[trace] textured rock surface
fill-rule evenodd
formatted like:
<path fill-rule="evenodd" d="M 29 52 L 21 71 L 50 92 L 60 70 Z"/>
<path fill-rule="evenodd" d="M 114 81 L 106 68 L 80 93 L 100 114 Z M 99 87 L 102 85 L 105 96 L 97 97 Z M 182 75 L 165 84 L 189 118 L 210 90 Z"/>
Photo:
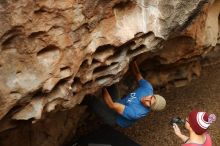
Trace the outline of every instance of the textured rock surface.
<path fill-rule="evenodd" d="M 69 109 L 80 103 L 86 94 L 95 92 L 102 87 L 118 82 L 123 76 L 127 70 L 130 61 L 137 56 L 137 61 L 141 63 L 142 71 L 146 72 L 146 77 L 155 85 L 169 85 L 182 86 L 187 81 L 192 79 L 194 75 L 199 76 L 201 68 L 200 62 L 204 56 L 214 48 L 219 37 L 219 1 L 195 0 L 176 1 L 154 0 L 139 0 L 135 1 L 123 0 L 114 0 L 110 1 L 104 0 L 77 1 L 73 0 L 22 0 L 18 1 L 12 0 L 0 0 L 0 7 L 0 106 L 0 118 L 2 122 L 7 124 L 0 124 L 1 132 L 15 126 L 8 123 L 9 119 L 20 120 L 36 120 L 59 107 L 59 109 Z"/>

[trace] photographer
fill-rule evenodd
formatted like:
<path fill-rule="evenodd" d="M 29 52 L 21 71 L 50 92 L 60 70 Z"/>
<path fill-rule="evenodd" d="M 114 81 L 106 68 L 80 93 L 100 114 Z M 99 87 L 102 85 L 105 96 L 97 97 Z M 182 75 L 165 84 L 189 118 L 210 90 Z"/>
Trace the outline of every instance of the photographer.
<path fill-rule="evenodd" d="M 212 146 L 212 141 L 210 136 L 207 132 L 207 130 L 211 123 L 212 123 L 216 120 L 216 116 L 213 114 L 208 115 L 208 113 L 204 112 L 199 112 L 195 110 L 191 111 L 185 121 L 185 127 L 189 132 L 189 137 L 185 135 L 182 134 L 181 131 L 176 123 L 173 123 L 173 127 L 175 134 L 185 143 L 181 146 Z"/>

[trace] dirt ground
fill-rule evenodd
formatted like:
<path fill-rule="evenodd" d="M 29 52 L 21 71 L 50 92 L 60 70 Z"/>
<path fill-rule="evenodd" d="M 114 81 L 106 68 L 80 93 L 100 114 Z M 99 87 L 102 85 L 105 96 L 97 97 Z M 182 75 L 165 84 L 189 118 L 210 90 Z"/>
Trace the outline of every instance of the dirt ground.
<path fill-rule="evenodd" d="M 130 127 L 125 129 L 117 127 L 114 127 L 138 143 L 143 146 L 181 146 L 181 140 L 177 137 L 175 135 L 172 128 L 169 124 L 170 119 L 177 116 L 185 118 L 189 112 L 193 109 L 198 109 L 206 111 L 210 113 L 216 114 L 217 118 L 216 122 L 210 126 L 209 132 L 212 138 L 213 142 L 213 146 L 220 146 L 220 64 L 203 68 L 201 77 L 192 81 L 186 86 L 177 88 L 173 88 L 168 91 L 163 91 L 157 92 L 165 97 L 167 101 L 167 106 L 165 111 L 159 112 L 152 112 L 146 117 L 140 120 Z M 82 131 L 88 131 L 98 126 L 99 120 L 97 117 L 97 122 L 91 121 L 88 118 L 89 128 L 88 125 L 81 126 L 76 134 L 77 136 L 81 135 Z M 186 131 L 182 130 L 183 133 L 187 134 Z"/>

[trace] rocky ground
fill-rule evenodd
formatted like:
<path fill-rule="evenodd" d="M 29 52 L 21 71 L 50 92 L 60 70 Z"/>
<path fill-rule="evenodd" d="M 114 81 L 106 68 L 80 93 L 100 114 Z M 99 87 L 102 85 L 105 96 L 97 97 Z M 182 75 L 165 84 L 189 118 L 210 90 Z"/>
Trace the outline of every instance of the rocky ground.
<path fill-rule="evenodd" d="M 167 107 L 165 111 L 161 112 L 154 112 L 150 113 L 147 117 L 137 122 L 131 127 L 124 129 L 118 127 L 114 127 L 141 145 L 146 146 L 176 146 L 181 144 L 181 141 L 175 136 L 172 128 L 169 124 L 169 122 L 172 117 L 179 116 L 183 118 L 188 115 L 186 114 L 194 108 L 204 110 L 211 113 L 215 113 L 217 117 L 217 121 L 210 127 L 209 132 L 212 137 L 213 141 L 213 146 L 217 146 L 220 145 L 220 119 L 219 121 L 220 113 L 220 77 L 220 64 L 212 65 L 204 68 L 201 76 L 199 79 L 195 79 L 190 83 L 187 86 L 165 90 L 163 89 L 157 92 L 161 94 L 166 98 L 167 102 Z M 76 135 L 78 137 L 93 130 L 99 126 L 101 122 L 97 117 L 90 116 L 86 123 L 82 124 L 78 131 Z M 183 133 L 187 133 L 184 130 Z M 89 124 L 89 126 L 86 125 Z"/>

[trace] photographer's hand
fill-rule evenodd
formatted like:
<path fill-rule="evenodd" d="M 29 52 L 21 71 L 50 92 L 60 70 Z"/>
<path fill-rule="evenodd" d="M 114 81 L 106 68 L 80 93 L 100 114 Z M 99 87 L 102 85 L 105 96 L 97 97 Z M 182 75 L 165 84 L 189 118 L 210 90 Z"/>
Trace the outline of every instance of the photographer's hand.
<path fill-rule="evenodd" d="M 177 124 L 174 123 L 173 126 L 174 131 L 177 136 L 182 135 L 181 131 Z"/>
<path fill-rule="evenodd" d="M 187 140 L 190 138 L 182 134 L 180 129 L 177 124 L 176 125 L 174 122 L 173 127 L 175 133 L 184 143 L 187 142 Z"/>

